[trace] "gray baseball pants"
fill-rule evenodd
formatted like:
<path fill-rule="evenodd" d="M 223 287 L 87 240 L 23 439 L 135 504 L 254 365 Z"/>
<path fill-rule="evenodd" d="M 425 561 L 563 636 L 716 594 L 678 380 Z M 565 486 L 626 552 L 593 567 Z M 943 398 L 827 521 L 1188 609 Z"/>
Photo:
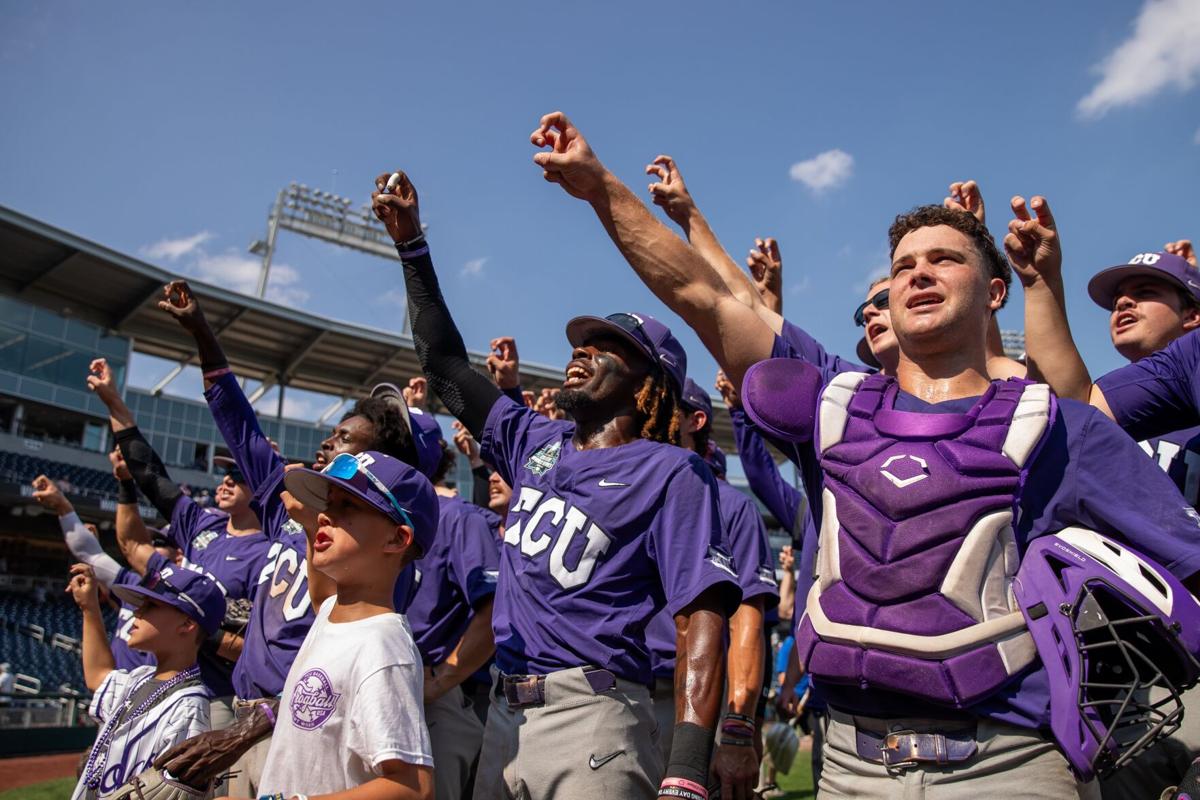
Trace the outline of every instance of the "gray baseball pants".
<path fill-rule="evenodd" d="M 476 779 L 474 800 L 578 800 L 589 798 L 654 799 L 665 768 L 656 743 L 654 714 L 648 688 L 618 678 L 614 689 L 597 694 L 579 667 L 545 675 L 544 704 L 513 708 L 502 695 L 499 672 L 493 670 L 495 681 Z"/>
<path fill-rule="evenodd" d="M 1200 753 L 1200 684 L 1181 695 L 1185 711 L 1181 726 L 1175 734 L 1134 758 L 1131 762 L 1101 782 L 1101 792 L 1104 800 L 1157 800 L 1165 789 L 1178 785 L 1191 763 Z M 1156 689 L 1151 694 L 1151 700 L 1158 701 L 1167 695 L 1164 691 Z"/>
<path fill-rule="evenodd" d="M 471 771 L 479 755 L 483 739 L 484 728 L 458 685 L 434 701 L 425 705 L 425 717 L 430 736 L 434 763 L 435 799 L 440 800 L 458 800 L 463 797 L 469 782 Z"/>
<path fill-rule="evenodd" d="M 841 798 L 860 800 L 975 800 L 982 798 L 1002 798 L 1006 800 L 1097 800 L 1100 793 L 1095 781 L 1079 785 L 1057 746 L 1034 731 L 979 718 L 976 728 L 977 751 L 969 760 L 944 766 L 925 764 L 909 768 L 889 767 L 860 758 L 856 745 L 856 727 L 878 735 L 890 731 L 943 732 L 947 722 L 923 719 L 880 719 L 849 715 L 830 709 L 822 772 L 817 794 L 818 800 Z"/>

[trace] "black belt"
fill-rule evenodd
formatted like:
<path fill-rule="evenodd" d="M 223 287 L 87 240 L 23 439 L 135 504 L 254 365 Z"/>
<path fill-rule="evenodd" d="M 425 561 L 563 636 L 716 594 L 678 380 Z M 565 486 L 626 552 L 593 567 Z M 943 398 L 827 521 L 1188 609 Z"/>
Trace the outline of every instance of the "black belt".
<path fill-rule="evenodd" d="M 545 705 L 545 683 L 547 675 L 502 675 L 496 686 L 495 696 L 504 698 L 510 708 L 517 709 Z M 592 667 L 584 667 L 584 676 L 595 694 L 599 694 L 611 691 L 616 687 L 616 676 L 608 670 Z"/>
<path fill-rule="evenodd" d="M 877 733 L 859 728 L 856 724 L 856 750 L 860 758 L 892 768 L 902 768 L 926 764 L 943 765 L 967 761 L 975 755 L 977 748 L 974 730 L 944 734 L 901 730 L 885 733 Z"/>

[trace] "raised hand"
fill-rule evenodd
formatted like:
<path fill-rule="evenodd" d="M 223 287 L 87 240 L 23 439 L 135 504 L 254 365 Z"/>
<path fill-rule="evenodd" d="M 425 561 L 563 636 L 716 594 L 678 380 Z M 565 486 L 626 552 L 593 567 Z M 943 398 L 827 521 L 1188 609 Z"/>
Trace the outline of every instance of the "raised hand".
<path fill-rule="evenodd" d="M 660 206 L 671 220 L 683 228 L 688 224 L 690 216 L 696 207 L 676 164 L 670 155 L 660 155 L 645 168 L 646 174 L 657 176 L 659 181 L 649 184 L 649 190 L 654 204 Z"/>
<path fill-rule="evenodd" d="M 90 373 L 86 379 L 89 390 L 95 393 L 106 406 L 110 406 L 119 400 L 119 395 L 116 385 L 115 377 L 105 358 L 93 359 L 89 366 Z"/>
<path fill-rule="evenodd" d="M 537 396 L 535 392 L 531 390 L 522 390 L 522 399 L 526 407 L 530 409 L 535 409 L 537 398 Z"/>
<path fill-rule="evenodd" d="M 792 545 L 784 545 L 781 549 L 779 556 L 779 560 L 780 568 L 787 572 L 792 572 L 795 567 L 795 559 Z"/>
<path fill-rule="evenodd" d="M 117 448 L 108 453 L 108 458 L 112 466 L 114 478 L 119 481 L 129 480 L 133 480 L 132 475 L 127 465 L 119 448 Z"/>
<path fill-rule="evenodd" d="M 740 397 L 737 389 L 732 382 L 727 377 L 723 370 L 719 370 L 716 377 L 715 387 L 728 408 L 740 408 Z"/>
<path fill-rule="evenodd" d="M 208 327 L 207 322 L 195 296 L 186 280 L 173 280 L 164 287 L 164 299 L 158 302 L 158 307 L 169 314 L 184 328 L 193 334 Z"/>
<path fill-rule="evenodd" d="M 1173 254 L 1185 259 L 1191 266 L 1195 267 L 1198 265 L 1197 256 L 1191 241 L 1186 239 L 1182 239 L 1173 242 L 1169 242 L 1164 245 L 1164 250 L 1169 253 Z"/>
<path fill-rule="evenodd" d="M 91 566 L 83 563 L 76 563 L 70 569 L 71 577 L 66 590 L 73 598 L 79 608 L 86 610 L 99 608 L 98 587 L 94 571 Z"/>
<path fill-rule="evenodd" d="M 1029 204 L 1035 216 L 1031 215 L 1024 198 L 1015 195 L 1010 202 L 1015 218 L 1009 222 L 1009 232 L 1004 239 L 1004 246 L 1009 259 L 1023 286 L 1028 287 L 1040 282 L 1061 281 L 1062 250 L 1054 219 L 1046 199 L 1040 196 L 1033 197 Z"/>
<path fill-rule="evenodd" d="M 782 313 L 782 262 L 777 242 L 772 238 L 755 238 L 756 248 L 750 251 L 746 262 L 755 286 L 766 305 L 777 313 Z"/>
<path fill-rule="evenodd" d="M 376 190 L 371 194 L 373 214 L 382 222 L 395 243 L 399 244 L 413 240 L 421 234 L 421 226 L 419 212 L 419 198 L 414 185 L 402 170 L 381 173 L 375 180 Z M 384 192 L 393 173 L 399 176 L 386 193 Z"/>
<path fill-rule="evenodd" d="M 486 362 L 487 367 L 497 387 L 503 390 L 513 389 L 520 385 L 519 368 L 519 357 L 514 337 L 499 337 L 491 340 L 489 345 L 490 353 Z"/>
<path fill-rule="evenodd" d="M 530 142 L 537 148 L 549 147 L 550 151 L 540 152 L 534 155 L 533 162 L 543 169 L 543 177 L 550 182 L 557 183 L 572 196 L 588 201 L 598 198 L 603 192 L 603 186 L 607 171 L 580 132 L 562 112 L 553 112 L 542 117 L 537 128 L 530 135 Z"/>
<path fill-rule="evenodd" d="M 411 408 L 419 409 L 423 411 L 427 411 L 428 391 L 427 379 L 421 375 L 410 379 L 407 386 L 402 389 L 402 394 L 407 405 Z"/>
<path fill-rule="evenodd" d="M 556 388 L 543 388 L 535 401 L 534 410 L 538 413 L 550 419 L 557 420 L 566 418 L 565 412 L 561 411 L 557 406 L 556 399 L 560 389 Z"/>
<path fill-rule="evenodd" d="M 452 423 L 454 444 L 458 451 L 468 458 L 471 467 L 476 468 L 482 464 L 479 444 L 460 421 L 454 419 Z"/>
<path fill-rule="evenodd" d="M 43 474 L 36 477 L 32 482 L 33 492 L 33 499 L 44 508 L 60 516 L 65 516 L 73 511 L 72 505 L 65 497 L 56 483 Z"/>
<path fill-rule="evenodd" d="M 944 199 L 943 203 L 944 207 L 962 211 L 973 215 L 982 224 L 986 224 L 986 215 L 984 202 L 977 183 L 973 180 L 955 182 L 949 185 L 949 196 Z"/>

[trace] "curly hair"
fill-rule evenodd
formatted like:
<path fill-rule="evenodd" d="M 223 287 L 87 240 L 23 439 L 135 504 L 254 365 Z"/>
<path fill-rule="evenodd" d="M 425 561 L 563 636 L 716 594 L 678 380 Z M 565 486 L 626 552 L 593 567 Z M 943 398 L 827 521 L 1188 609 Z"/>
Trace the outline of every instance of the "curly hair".
<path fill-rule="evenodd" d="M 367 397 L 357 401 L 353 407 L 342 416 L 341 421 L 360 415 L 372 425 L 374 440 L 370 448 L 403 461 L 411 466 L 416 467 L 419 461 L 413 438 L 400 412 L 390 400 L 378 397 Z"/>
<path fill-rule="evenodd" d="M 681 406 L 678 392 L 662 370 L 654 370 L 646 377 L 642 387 L 635 396 L 637 419 L 640 424 L 640 436 L 645 439 L 679 446 L 681 441 L 680 433 L 679 410 Z"/>
<path fill-rule="evenodd" d="M 984 224 L 978 221 L 972 214 L 938 205 L 927 205 L 914 208 L 907 213 L 898 215 L 888 231 L 890 251 L 890 257 L 894 258 L 895 251 L 901 239 L 909 233 L 919 228 L 945 225 L 959 231 L 971 239 L 987 270 L 989 279 L 998 278 L 1004 282 L 1006 293 L 1001 308 L 1007 301 L 1012 281 L 1011 267 L 1005 255 L 999 251 L 993 237 Z"/>
<path fill-rule="evenodd" d="M 432 477 L 431 481 L 435 486 L 443 483 L 449 475 L 453 472 L 456 462 L 457 454 L 454 448 L 452 447 L 443 439 L 439 441 L 441 449 L 441 457 Z"/>

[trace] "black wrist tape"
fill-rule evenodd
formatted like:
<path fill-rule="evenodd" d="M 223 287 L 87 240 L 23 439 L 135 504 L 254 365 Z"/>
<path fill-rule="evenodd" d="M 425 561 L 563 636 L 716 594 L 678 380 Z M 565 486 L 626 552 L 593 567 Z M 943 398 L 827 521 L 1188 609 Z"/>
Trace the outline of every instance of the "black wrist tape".
<path fill-rule="evenodd" d="M 227 360 L 224 359 L 216 362 L 202 361 L 200 366 L 202 373 L 208 373 L 215 370 L 225 369 L 229 367 Z"/>
<path fill-rule="evenodd" d="M 132 479 L 128 479 L 118 481 L 118 490 L 117 503 L 122 505 L 129 504 L 137 504 L 138 500 L 138 496 L 136 484 Z"/>
<path fill-rule="evenodd" d="M 673 777 L 685 779 L 706 787 L 708 781 L 709 767 L 713 742 L 713 732 L 693 723 L 680 723 L 675 726 L 671 750 L 665 774 L 667 778 Z"/>

